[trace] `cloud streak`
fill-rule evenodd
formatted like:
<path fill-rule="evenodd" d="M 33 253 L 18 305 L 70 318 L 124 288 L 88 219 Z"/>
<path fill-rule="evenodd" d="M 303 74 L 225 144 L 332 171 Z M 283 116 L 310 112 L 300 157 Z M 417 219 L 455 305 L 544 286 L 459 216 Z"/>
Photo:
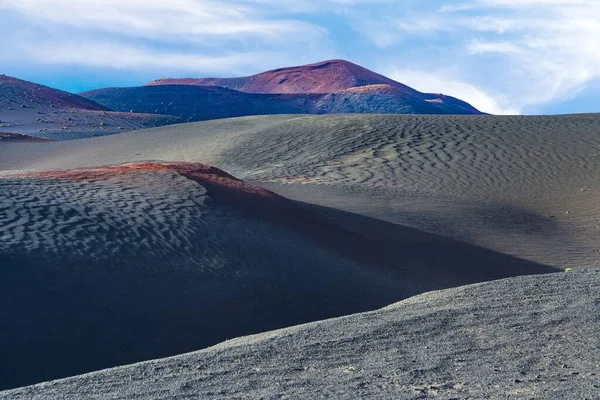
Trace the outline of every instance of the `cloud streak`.
<path fill-rule="evenodd" d="M 442 59 L 447 68 L 441 75 L 450 74 L 456 81 L 468 80 L 473 87 L 483 87 L 494 96 L 503 96 L 512 100 L 511 111 L 535 109 L 541 105 L 570 98 L 600 77 L 600 54 L 597 50 L 597 39 L 600 35 L 600 2 L 589 0 L 472 0 L 456 4 L 432 5 L 416 13 L 403 13 L 387 18 L 387 24 L 371 24 L 367 21 L 358 21 L 354 27 L 376 45 L 391 51 L 397 45 L 417 40 L 426 40 L 434 45 L 417 55 L 418 61 L 414 65 L 404 62 L 404 67 L 423 70 L 427 68 L 424 59 L 437 66 Z"/>
<path fill-rule="evenodd" d="M 241 34 L 271 37 L 301 33 L 305 34 L 313 30 L 320 31 L 320 28 L 297 20 L 271 19 L 259 7 L 251 7 L 245 2 L 221 2 L 209 0 L 172 0 L 168 1 L 146 0 L 29 0 L 3 0 L 0 4 L 0 9 L 16 11 L 34 21 L 102 32 L 109 32 L 149 38 L 179 37 L 183 35 L 216 37 Z"/>
<path fill-rule="evenodd" d="M 278 66 L 277 59 L 284 62 L 297 54 L 303 54 L 309 61 L 333 52 L 327 30 L 318 25 L 269 11 L 266 3 L 244 0 L 227 2 L 208 0 L 127 0 L 0 0 L 0 18 L 13 21 L 12 26 L 0 24 L 0 35 L 12 37 L 4 45 L 0 63 L 12 61 L 16 58 L 45 65 L 75 64 L 92 67 L 118 69 L 151 69 L 167 73 L 219 71 L 223 74 L 254 71 L 261 68 Z"/>

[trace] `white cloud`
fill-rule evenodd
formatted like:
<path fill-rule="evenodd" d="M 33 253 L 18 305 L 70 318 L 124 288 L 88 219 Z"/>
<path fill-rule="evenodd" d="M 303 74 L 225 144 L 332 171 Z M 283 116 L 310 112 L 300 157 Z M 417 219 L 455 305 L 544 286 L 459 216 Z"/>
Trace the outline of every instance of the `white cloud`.
<path fill-rule="evenodd" d="M 600 0 L 467 0 L 460 3 L 452 3 L 448 0 L 420 8 L 420 12 L 398 9 L 395 14 L 380 20 L 361 20 L 355 25 L 358 31 L 375 44 L 391 53 L 398 53 L 398 47 L 411 57 L 394 57 L 400 60 L 402 67 L 414 70 L 426 70 L 428 64 L 437 65 L 442 63 L 453 81 L 464 82 L 473 87 L 482 88 L 485 92 L 502 94 L 511 101 L 513 109 L 533 109 L 547 103 L 559 101 L 573 96 L 600 77 L 600 53 L 597 48 L 600 35 Z M 410 47 L 411 41 L 427 41 L 421 52 Z"/>
<path fill-rule="evenodd" d="M 265 52 L 241 52 L 233 54 L 217 55 L 210 56 L 198 54 L 150 49 L 140 46 L 98 41 L 64 41 L 58 52 L 51 44 L 33 45 L 24 42 L 19 48 L 21 59 L 44 64 L 65 65 L 72 64 L 103 68 L 154 71 L 158 73 L 163 70 L 185 73 L 220 70 L 241 71 L 259 68 L 266 63 L 273 62 L 279 58 L 277 54 Z"/>
<path fill-rule="evenodd" d="M 467 45 L 469 53 L 474 54 L 492 53 L 511 54 L 518 54 L 522 52 L 521 48 L 517 45 L 513 44 L 509 42 L 484 42 L 476 40 Z"/>
<path fill-rule="evenodd" d="M 301 21 L 268 18 L 260 9 L 250 7 L 242 2 L 222 2 L 210 0 L 129 0 L 125 1 L 119 0 L 1 0 L 0 9 L 17 11 L 31 19 L 64 26 L 151 38 L 187 35 L 204 35 L 213 37 L 242 34 L 275 37 L 279 35 L 301 34 L 310 34 L 311 30 L 321 32 L 320 28 Z"/>
<path fill-rule="evenodd" d="M 315 24 L 275 12 L 270 1 L 242 0 L 226 1 L 202 0 L 0 0 L 0 20 L 12 22 L 12 26 L 0 22 L 0 35 L 10 35 L 11 40 L 5 41 L 0 56 L 0 63 L 14 61 L 17 53 L 21 59 L 43 64 L 75 64 L 93 67 L 139 70 L 146 69 L 174 73 L 178 71 L 219 72 L 224 74 L 254 72 L 258 69 L 280 66 L 279 62 L 294 59 L 310 61 L 334 53 L 327 30 Z"/>

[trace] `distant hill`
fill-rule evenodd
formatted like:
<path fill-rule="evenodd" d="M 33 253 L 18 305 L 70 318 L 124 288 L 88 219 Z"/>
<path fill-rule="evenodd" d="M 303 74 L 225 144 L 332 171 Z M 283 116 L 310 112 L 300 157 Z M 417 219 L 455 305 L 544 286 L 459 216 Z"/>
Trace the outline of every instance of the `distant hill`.
<path fill-rule="evenodd" d="M 94 102 L 80 96 L 16 78 L 4 75 L 0 75 L 0 105 L 4 108 L 12 106 L 18 108 L 27 108 L 32 107 L 38 109 L 54 108 L 61 109 L 65 109 L 70 108 L 75 109 L 101 111 L 108 111 L 108 109 Z"/>
<path fill-rule="evenodd" d="M 251 115 L 316 113 L 314 109 L 314 95 L 278 95 L 245 93 L 230 89 L 218 87 L 187 85 L 159 85 L 127 88 L 107 88 L 81 93 L 86 97 L 114 110 L 126 112 L 165 114 L 180 117 L 187 121 L 198 121 Z"/>
<path fill-rule="evenodd" d="M 151 82 L 146 85 L 156 85 L 175 84 L 209 86 L 219 86 L 249 93 L 276 93 L 283 94 L 318 93 L 322 94 L 336 92 L 355 87 L 381 84 L 395 87 L 406 94 L 417 95 L 421 93 L 407 86 L 355 64 L 344 60 L 329 60 L 313 64 L 275 69 L 251 76 L 236 78 L 207 78 L 195 79 L 191 78 L 177 79 L 163 78 Z"/>
<path fill-rule="evenodd" d="M 405 85 L 346 61 L 333 60 L 310 65 L 278 69 L 252 76 L 239 78 L 161 79 L 154 81 L 143 87 L 101 89 L 82 93 L 81 95 L 111 109 L 130 112 L 158 113 L 176 116 L 188 121 L 195 121 L 252 115 L 285 114 L 373 113 L 406 114 L 482 114 L 478 110 L 461 100 L 446 95 L 421 93 Z"/>
<path fill-rule="evenodd" d="M 178 122 L 178 119 L 168 116 L 127 114 L 115 112 L 111 112 L 108 108 L 84 97 L 4 75 L 0 75 L 0 134 L 22 134 L 53 139 L 68 139 L 110 134 Z"/>

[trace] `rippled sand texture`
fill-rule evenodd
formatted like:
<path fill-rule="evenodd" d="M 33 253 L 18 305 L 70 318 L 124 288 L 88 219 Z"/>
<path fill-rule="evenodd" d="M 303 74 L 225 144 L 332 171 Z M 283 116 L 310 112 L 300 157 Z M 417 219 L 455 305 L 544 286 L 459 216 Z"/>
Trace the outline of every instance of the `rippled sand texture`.
<path fill-rule="evenodd" d="M 244 179 L 263 185 L 294 199 L 345 210 L 424 230 L 560 268 L 594 266 L 600 263 L 600 178 L 600 115 L 518 117 L 475 116 L 331 115 L 327 116 L 287 116 L 251 117 L 173 126 L 77 142 L 42 144 L 8 144 L 0 147 L 0 169 L 59 168 L 152 159 L 208 162 Z"/>
<path fill-rule="evenodd" d="M 316 244 L 309 232 L 271 222 L 268 213 L 281 207 L 290 215 L 295 209 L 293 203 L 217 172 L 217 180 L 202 168 L 188 165 L 181 170 L 144 165 L 133 172 L 119 173 L 119 168 L 6 177 L 0 180 L 0 316 L 3 325 L 0 331 L 0 390 L 118 365 L 190 351 L 243 335 L 379 307 L 414 293 L 414 288 L 406 287 L 398 273 L 389 274 L 354 261 L 324 240 L 322 245 Z M 322 224 L 319 230 L 335 238 L 349 234 Z M 301 220 L 310 220 L 310 214 L 301 214 Z M 350 244 L 359 248 L 360 237 Z"/>

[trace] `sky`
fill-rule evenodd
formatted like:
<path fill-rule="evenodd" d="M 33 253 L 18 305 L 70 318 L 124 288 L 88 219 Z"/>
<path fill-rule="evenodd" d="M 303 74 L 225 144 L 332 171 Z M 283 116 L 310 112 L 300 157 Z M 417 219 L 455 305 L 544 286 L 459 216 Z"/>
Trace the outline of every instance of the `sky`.
<path fill-rule="evenodd" d="M 443 93 L 463 99 L 483 111 L 495 114 L 531 114 L 600 112 L 600 0 L 0 0 L 0 73 L 73 92 L 112 86 L 136 86 L 161 77 L 224 77 L 249 75 L 271 69 L 332 59 L 346 59 L 425 92 Z"/>

